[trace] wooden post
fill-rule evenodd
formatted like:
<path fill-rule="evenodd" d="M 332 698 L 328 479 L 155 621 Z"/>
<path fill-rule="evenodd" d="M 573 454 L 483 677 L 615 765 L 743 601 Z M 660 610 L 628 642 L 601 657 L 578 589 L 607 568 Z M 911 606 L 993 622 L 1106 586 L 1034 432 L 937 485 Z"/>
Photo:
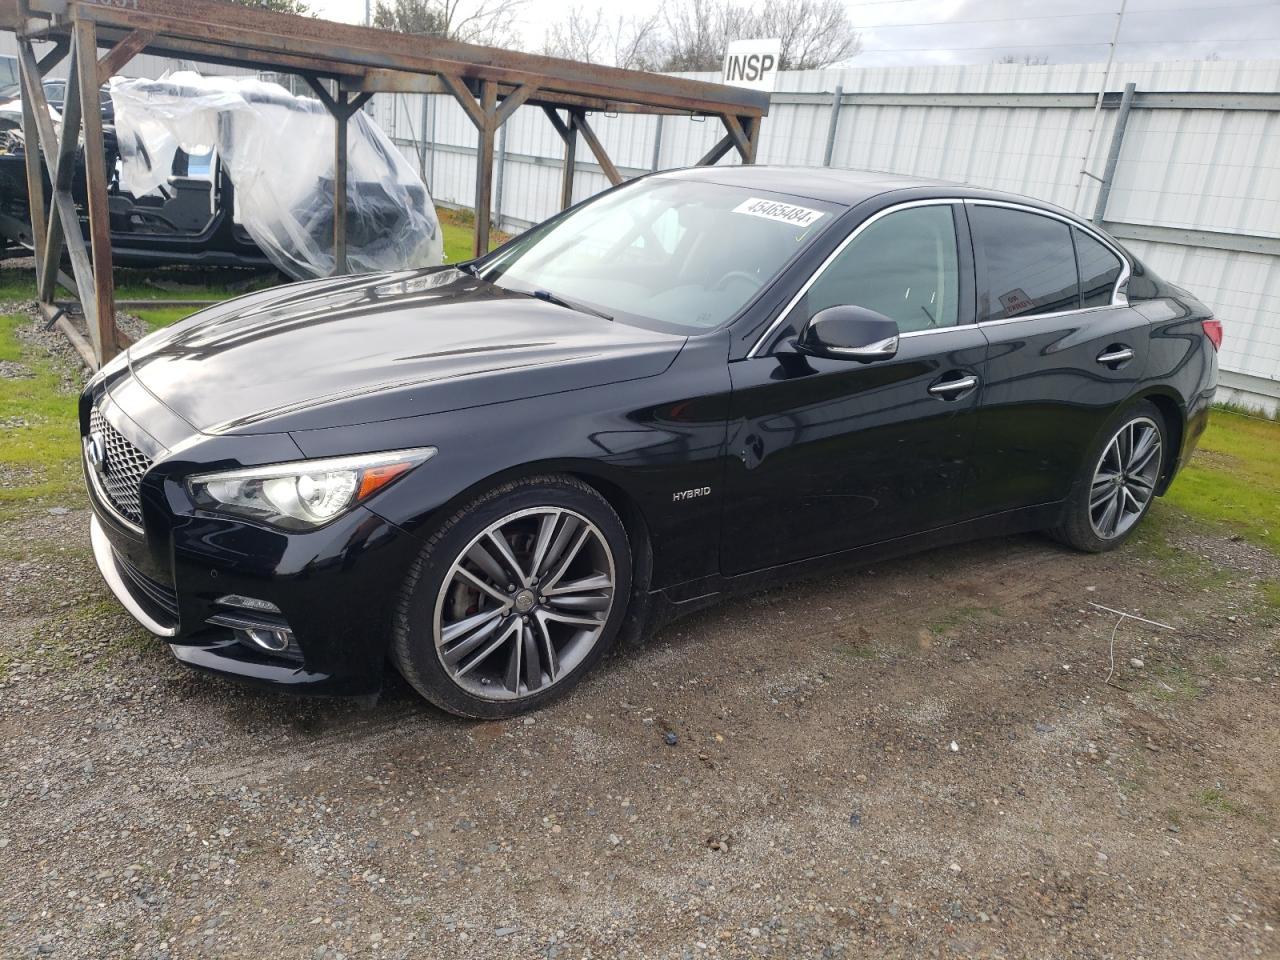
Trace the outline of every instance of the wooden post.
<path fill-rule="evenodd" d="M 31 234 L 33 249 L 36 255 L 37 288 L 41 290 L 42 268 L 41 256 L 45 247 L 46 227 L 49 215 L 46 202 L 39 128 L 34 113 L 34 106 L 30 97 L 24 94 L 22 98 L 22 125 L 25 147 L 25 169 L 28 194 L 28 206 L 32 230 Z M 57 46 L 37 64 L 37 77 L 31 78 L 31 82 L 38 85 L 47 70 L 65 57 L 69 50 L 69 44 L 61 39 Z M 19 72 L 25 75 L 29 64 L 35 60 L 33 56 L 19 60 Z M 19 40 L 20 44 L 28 44 L 25 40 Z M 29 45 L 26 51 L 31 52 Z"/>
<path fill-rule="evenodd" d="M 333 240 L 334 264 L 331 275 L 336 276 L 345 275 L 349 269 L 347 250 L 348 174 L 349 158 L 348 141 L 348 121 L 373 95 L 368 92 L 359 93 L 354 99 L 350 99 L 346 90 L 339 88 L 335 99 L 315 75 L 304 75 L 304 79 L 335 121 L 333 207 Z"/>
<path fill-rule="evenodd" d="M 577 129 L 572 120 L 567 124 L 562 121 L 556 109 L 545 104 L 542 109 L 565 144 L 565 154 L 562 169 L 560 209 L 566 209 L 572 205 L 573 184 L 575 172 L 576 156 Z"/>
<path fill-rule="evenodd" d="M 335 128 L 333 237 L 334 259 L 333 276 L 345 275 L 348 271 L 347 244 L 347 198 L 348 165 L 348 93 L 339 89 L 335 102 L 336 109 L 332 111 Z"/>
<path fill-rule="evenodd" d="M 79 85 L 76 81 L 82 61 L 78 49 L 72 51 L 69 63 L 69 76 L 62 113 L 62 127 L 54 162 L 49 165 L 51 188 L 55 197 L 69 194 L 72 188 L 73 173 L 81 123 L 82 103 Z M 60 217 L 55 216 L 50 219 L 45 236 L 45 244 L 40 250 L 38 258 L 38 299 L 42 302 L 52 302 L 55 292 L 56 278 L 62 254 L 64 238 L 64 225 Z M 97 343 L 96 331 L 90 330 L 96 350 Z M 74 232 L 79 233 L 78 216 Z"/>
<path fill-rule="evenodd" d="M 42 285 L 48 286 L 48 294 L 39 296 L 42 304 L 51 304 L 54 281 L 66 283 L 57 269 L 64 245 L 72 265 L 74 280 L 69 288 L 75 290 L 80 301 L 90 330 L 97 333 L 94 272 L 71 191 L 70 174 L 71 166 L 62 168 L 67 175 L 64 189 L 54 189 L 51 194 L 49 215 L 45 230 L 45 247 L 40 260 L 53 265 L 46 271 L 42 265 Z M 32 106 L 30 117 L 37 129 L 38 141 L 27 148 L 38 150 L 46 168 L 52 172 L 59 169 L 59 142 L 40 80 L 43 71 L 35 58 L 31 42 L 25 39 L 17 47 L 25 96 Z M 79 122 L 77 118 L 76 125 L 63 124 L 72 146 L 77 138 Z M 68 96 L 79 104 L 79 86 L 73 85 Z M 51 179 L 56 188 L 56 175 Z"/>
<path fill-rule="evenodd" d="M 701 158 L 696 162 L 698 166 L 714 165 L 734 147 L 734 138 L 727 134 L 719 141 Z"/>
<path fill-rule="evenodd" d="M 99 83 L 95 24 L 90 20 L 77 19 L 73 25 L 77 60 L 74 80 L 78 82 L 82 117 L 86 179 L 86 204 L 89 216 L 96 316 L 90 330 L 100 363 L 105 363 L 114 357 L 118 351 L 114 304 L 113 263 L 110 241 L 105 150 L 99 98 Z"/>
<path fill-rule="evenodd" d="M 761 117 L 744 117 L 748 139 L 748 149 L 743 158 L 744 164 L 754 164 L 757 157 L 761 127 Z"/>
<path fill-rule="evenodd" d="M 490 231 L 495 139 L 497 124 L 496 116 L 497 86 L 495 81 L 485 80 L 482 85 L 481 108 L 483 112 L 483 122 L 478 129 L 478 143 L 475 206 L 475 231 L 472 254 L 478 258 L 488 252 Z"/>
<path fill-rule="evenodd" d="M 576 110 L 571 113 L 573 127 L 579 131 L 601 167 L 607 179 L 615 186 L 623 182 L 623 178 L 587 121 L 584 111 Z"/>
<path fill-rule="evenodd" d="M 479 257 L 488 252 L 491 223 L 495 140 L 497 131 L 521 104 L 525 103 L 538 87 L 533 83 L 524 83 L 506 96 L 500 108 L 498 104 L 498 83 L 492 80 L 482 81 L 480 102 L 477 102 L 461 77 L 442 72 L 440 80 L 461 106 L 478 131 L 477 163 L 475 205 L 475 233 L 473 243 L 473 255 Z"/>
<path fill-rule="evenodd" d="M 743 127 L 739 117 L 732 114 L 723 114 L 722 120 L 734 147 L 736 147 L 743 162 L 747 164 L 752 162 L 754 147 L 748 133 Z M 750 123 L 749 117 L 746 122 Z"/>

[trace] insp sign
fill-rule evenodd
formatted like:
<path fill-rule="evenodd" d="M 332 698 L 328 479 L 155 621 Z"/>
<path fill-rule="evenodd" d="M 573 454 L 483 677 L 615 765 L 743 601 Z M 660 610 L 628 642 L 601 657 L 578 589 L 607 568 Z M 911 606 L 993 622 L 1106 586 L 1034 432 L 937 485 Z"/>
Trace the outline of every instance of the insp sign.
<path fill-rule="evenodd" d="M 724 61 L 722 78 L 724 83 L 772 93 L 775 87 L 780 57 L 781 39 L 756 39 L 735 41 L 729 44 Z"/>

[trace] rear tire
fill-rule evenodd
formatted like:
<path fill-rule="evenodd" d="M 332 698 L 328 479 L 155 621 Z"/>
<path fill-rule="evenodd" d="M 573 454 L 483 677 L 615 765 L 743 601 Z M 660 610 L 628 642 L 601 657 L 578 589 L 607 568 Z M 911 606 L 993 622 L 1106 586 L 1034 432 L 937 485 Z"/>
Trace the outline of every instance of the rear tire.
<path fill-rule="evenodd" d="M 1139 401 L 1125 408 L 1110 421 L 1081 467 L 1065 506 L 1063 523 L 1048 532 L 1052 537 L 1082 552 L 1098 553 L 1114 549 L 1130 537 L 1150 508 L 1168 456 L 1168 429 L 1158 408 L 1148 401 Z"/>
<path fill-rule="evenodd" d="M 406 578 L 395 619 L 392 659 L 403 676 L 428 701 L 457 716 L 480 719 L 502 719 L 534 710 L 566 693 L 612 649 L 625 616 L 632 585 L 632 561 L 626 529 L 610 505 L 590 486 L 569 476 L 551 475 L 512 480 L 477 497 L 452 515 L 430 538 Z"/>

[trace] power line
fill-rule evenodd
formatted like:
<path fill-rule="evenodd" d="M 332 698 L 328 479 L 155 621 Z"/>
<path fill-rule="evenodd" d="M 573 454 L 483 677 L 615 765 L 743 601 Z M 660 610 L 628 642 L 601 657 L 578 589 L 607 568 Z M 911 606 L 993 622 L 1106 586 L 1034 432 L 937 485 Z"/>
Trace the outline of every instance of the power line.
<path fill-rule="evenodd" d="M 1027 21 L 1078 18 L 1095 18 L 1108 12 L 1098 12 L 1050 15 L 1041 15 L 971 19 L 861 25 L 856 24 L 857 29 L 864 30 L 895 29 L 905 27 L 943 27 L 968 24 L 1022 22 Z M 1274 0 L 1270 2 L 1237 4 L 1206 8 L 1199 6 L 1158 9 L 1129 10 L 1127 14 L 1161 14 L 1191 11 L 1249 9 L 1275 6 Z"/>
<path fill-rule="evenodd" d="M 971 46 L 937 46 L 881 48 L 861 51 L 860 55 L 875 54 L 894 54 L 904 52 L 930 52 L 984 50 L 1015 50 L 1031 48 L 1053 48 L 1099 46 L 1110 46 L 1110 41 L 1090 41 L 1092 42 L 1017 43 Z M 1262 43 L 1280 40 L 1280 36 L 1270 37 L 1191 40 L 1120 40 L 1117 45 L 1182 45 L 1205 44 L 1246 43 Z"/>
<path fill-rule="evenodd" d="M 1247 7 L 1258 7 L 1273 6 L 1272 2 L 1252 4 L 1233 4 L 1213 6 L 1203 6 L 1172 8 L 1136 8 L 1126 12 L 1131 13 L 1160 13 L 1193 10 L 1206 12 L 1216 10 L 1236 9 Z M 858 0 L 854 7 L 894 5 L 905 3 L 927 2 L 925 0 Z M 1113 14 L 1114 10 L 1102 9 L 1081 16 L 1102 16 Z M 1007 19 L 1037 19 L 1037 17 L 1026 17 L 1019 15 L 1012 15 Z"/>

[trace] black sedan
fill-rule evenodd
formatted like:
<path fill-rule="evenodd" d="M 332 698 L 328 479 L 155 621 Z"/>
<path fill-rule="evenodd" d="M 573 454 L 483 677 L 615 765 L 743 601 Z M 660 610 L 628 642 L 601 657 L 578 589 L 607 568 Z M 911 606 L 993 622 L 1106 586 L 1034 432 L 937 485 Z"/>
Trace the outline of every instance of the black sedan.
<path fill-rule="evenodd" d="M 568 210 L 481 259 L 454 267 L 307 282 L 257 293 L 211 308 L 144 340 L 102 370 L 84 391 L 80 410 L 95 555 L 107 583 L 130 612 L 190 665 L 300 689 L 343 694 L 377 693 L 389 659 L 429 701 L 465 717 L 506 717 L 561 696 L 619 640 L 726 595 L 837 562 L 866 560 L 975 537 L 1042 529 L 1079 550 L 1104 551 L 1123 542 L 1190 455 L 1205 425 L 1216 382 L 1221 326 L 1197 299 L 1159 278 L 1098 228 L 1037 200 L 940 183 L 828 170 L 742 167 L 677 171 L 635 180 Z"/>

